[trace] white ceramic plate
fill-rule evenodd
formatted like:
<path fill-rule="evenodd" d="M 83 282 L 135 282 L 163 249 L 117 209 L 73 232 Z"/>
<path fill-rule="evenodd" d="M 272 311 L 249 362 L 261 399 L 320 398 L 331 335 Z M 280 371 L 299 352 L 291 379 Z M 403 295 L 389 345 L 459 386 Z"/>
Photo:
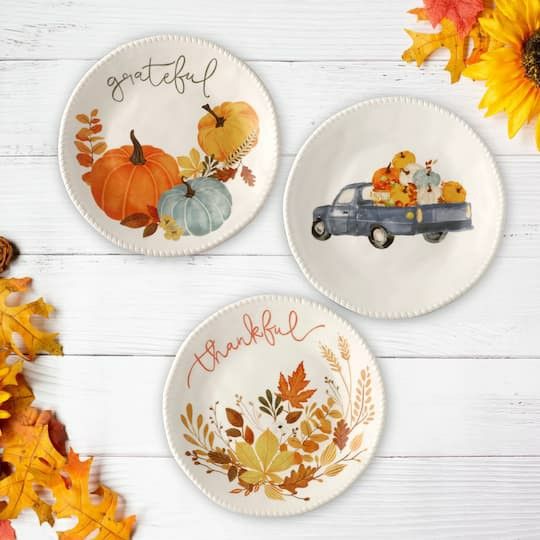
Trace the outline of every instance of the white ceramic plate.
<path fill-rule="evenodd" d="M 59 142 L 59 158 L 62 175 L 69 194 L 82 215 L 103 235 L 117 245 L 137 252 L 154 255 L 179 255 L 196 253 L 213 247 L 232 235 L 252 219 L 262 204 L 273 182 L 277 159 L 277 131 L 274 110 L 268 94 L 254 73 L 231 54 L 214 44 L 191 37 L 162 36 L 144 39 L 123 45 L 98 62 L 82 79 L 69 100 L 62 120 Z"/>
<path fill-rule="evenodd" d="M 287 235 L 292 252 L 308 280 L 321 292 L 344 307 L 368 316 L 391 318 L 411 317 L 431 311 L 455 299 L 475 283 L 493 257 L 501 234 L 503 222 L 503 191 L 496 165 L 488 150 L 471 128 L 455 115 L 431 103 L 404 97 L 375 99 L 357 104 L 335 115 L 320 126 L 306 142 L 296 159 L 289 177 L 284 200 L 284 217 Z M 374 191 L 372 181 L 376 170 Z"/>
<path fill-rule="evenodd" d="M 222 309 L 194 330 L 179 350 L 166 382 L 163 405 L 165 427 L 170 447 L 177 461 L 187 475 L 209 498 L 228 509 L 243 513 L 264 516 L 290 515 L 311 510 L 339 494 L 362 472 L 373 454 L 381 431 L 384 412 L 383 388 L 375 360 L 361 338 L 349 324 L 325 307 L 300 298 L 272 296 L 260 296 L 247 299 Z"/>

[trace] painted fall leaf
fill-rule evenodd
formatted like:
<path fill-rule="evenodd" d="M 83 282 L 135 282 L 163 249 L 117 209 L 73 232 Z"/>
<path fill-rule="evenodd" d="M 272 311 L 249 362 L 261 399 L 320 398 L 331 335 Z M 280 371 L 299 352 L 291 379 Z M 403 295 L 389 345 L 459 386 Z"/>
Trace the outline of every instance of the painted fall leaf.
<path fill-rule="evenodd" d="M 5 499 L 0 505 L 0 519 L 15 519 L 23 510 L 31 508 L 35 511 L 41 523 L 46 521 L 52 525 L 53 521 L 51 507 L 39 495 L 39 486 L 49 486 L 53 475 L 65 464 L 65 457 L 61 454 L 65 449 L 66 436 L 62 426 L 50 411 L 40 411 L 31 407 L 16 417 L 11 418 L 4 426 L 3 432 L 0 438 L 0 445 L 3 449 L 2 461 L 10 464 L 13 468 L 12 473 L 0 480 L 0 492 Z M 54 444 L 51 439 L 54 433 Z"/>
<path fill-rule="evenodd" d="M 32 324 L 31 317 L 37 315 L 47 318 L 54 309 L 41 298 L 27 304 L 10 305 L 6 304 L 7 297 L 13 293 L 26 292 L 31 282 L 31 278 L 8 278 L 10 279 L 0 278 L 0 349 L 8 350 L 26 360 L 33 360 L 39 352 L 47 352 L 54 355 L 63 355 L 62 348 L 57 339 L 57 334 L 42 331 Z M 26 351 L 21 350 L 16 341 L 15 335 L 20 336 Z"/>
<path fill-rule="evenodd" d="M 92 459 L 81 461 L 77 453 L 70 450 L 66 464 L 62 471 L 65 476 L 57 474 L 51 486 L 55 501 L 53 508 L 56 516 L 60 518 L 76 517 L 79 522 L 71 529 L 58 535 L 60 540 L 83 539 L 94 533 L 93 540 L 128 540 L 135 524 L 136 518 L 132 516 L 118 520 L 116 518 L 118 498 L 117 494 L 101 484 L 92 494 L 89 490 L 89 475 Z M 96 495 L 101 499 L 95 504 L 91 499 L 91 495 Z"/>
<path fill-rule="evenodd" d="M 306 388 L 310 381 L 306 379 L 306 376 L 303 362 L 300 362 L 295 371 L 286 379 L 282 372 L 280 374 L 278 386 L 279 394 L 284 401 L 288 401 L 292 407 L 301 408 L 306 401 L 316 392 L 316 389 L 306 389 Z"/>
<path fill-rule="evenodd" d="M 240 479 L 247 484 L 258 484 L 268 481 L 278 483 L 282 481 L 281 477 L 276 473 L 282 472 L 294 465 L 294 452 L 288 451 L 280 451 L 278 438 L 267 428 L 258 438 L 255 443 L 255 449 L 249 444 L 245 442 L 236 442 L 235 453 L 241 465 L 248 470 L 240 475 Z"/>
<path fill-rule="evenodd" d="M 178 156 L 177 161 L 180 168 L 180 174 L 185 178 L 190 178 L 197 177 L 202 175 L 204 170 L 204 165 L 200 158 L 200 153 L 194 148 L 192 148 L 187 156 Z"/>
<path fill-rule="evenodd" d="M 460 35 L 455 23 L 445 17 L 441 22 L 441 28 L 439 32 L 424 33 L 406 29 L 407 34 L 411 37 L 413 44 L 402 54 L 402 59 L 408 62 L 416 62 L 417 66 L 421 66 L 434 52 L 442 48 L 448 49 L 450 56 L 445 68 L 450 74 L 452 83 L 458 82 L 463 71 L 467 65 L 477 61 L 483 53 L 497 45 L 490 41 L 489 37 L 481 28 L 477 21 L 465 35 Z M 416 16 L 418 21 L 425 21 L 429 20 L 426 8 L 416 8 L 408 12 Z M 482 13 L 482 17 L 491 17 L 491 10 L 486 10 Z M 469 39 L 473 41 L 473 49 L 469 54 Z"/>

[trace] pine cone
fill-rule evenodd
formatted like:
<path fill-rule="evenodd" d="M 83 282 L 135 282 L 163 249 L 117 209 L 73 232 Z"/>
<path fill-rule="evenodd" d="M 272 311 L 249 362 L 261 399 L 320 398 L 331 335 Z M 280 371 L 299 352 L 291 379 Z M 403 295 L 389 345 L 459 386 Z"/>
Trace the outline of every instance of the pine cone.
<path fill-rule="evenodd" d="M 0 236 L 0 273 L 4 272 L 8 267 L 12 259 L 13 255 L 13 247 L 11 243 L 5 238 Z"/>

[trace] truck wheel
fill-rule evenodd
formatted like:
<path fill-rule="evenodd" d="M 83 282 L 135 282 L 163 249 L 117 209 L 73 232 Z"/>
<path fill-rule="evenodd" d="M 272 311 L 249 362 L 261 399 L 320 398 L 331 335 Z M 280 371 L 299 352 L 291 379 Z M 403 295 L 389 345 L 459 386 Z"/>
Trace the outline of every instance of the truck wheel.
<path fill-rule="evenodd" d="M 446 237 L 447 233 L 448 232 L 429 232 L 423 234 L 425 240 L 430 243 L 440 243 Z"/>
<path fill-rule="evenodd" d="M 324 221 L 318 220 L 313 222 L 312 229 L 312 235 L 317 239 L 323 241 L 328 239 L 332 236 L 327 230 Z"/>
<path fill-rule="evenodd" d="M 392 244 L 394 240 L 394 236 L 390 233 L 382 226 L 374 226 L 371 230 L 368 238 L 371 244 L 375 247 L 379 249 L 383 249 L 387 248 Z"/>

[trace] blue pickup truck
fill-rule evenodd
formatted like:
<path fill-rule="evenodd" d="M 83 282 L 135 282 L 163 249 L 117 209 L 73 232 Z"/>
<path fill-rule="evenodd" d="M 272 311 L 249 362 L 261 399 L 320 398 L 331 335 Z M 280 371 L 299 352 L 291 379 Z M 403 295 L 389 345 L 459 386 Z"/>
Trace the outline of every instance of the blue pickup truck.
<path fill-rule="evenodd" d="M 327 240 L 333 235 L 367 236 L 371 244 L 378 249 L 388 248 L 393 242 L 395 236 L 423 234 L 425 240 L 431 243 L 440 243 L 450 231 L 461 231 L 472 229 L 471 206 L 468 202 L 448 204 L 444 203 L 403 207 L 391 206 L 378 206 L 373 203 L 369 194 L 371 189 L 371 183 L 354 183 L 346 186 L 341 190 L 331 205 L 319 206 L 313 212 L 312 235 L 319 240 Z"/>

